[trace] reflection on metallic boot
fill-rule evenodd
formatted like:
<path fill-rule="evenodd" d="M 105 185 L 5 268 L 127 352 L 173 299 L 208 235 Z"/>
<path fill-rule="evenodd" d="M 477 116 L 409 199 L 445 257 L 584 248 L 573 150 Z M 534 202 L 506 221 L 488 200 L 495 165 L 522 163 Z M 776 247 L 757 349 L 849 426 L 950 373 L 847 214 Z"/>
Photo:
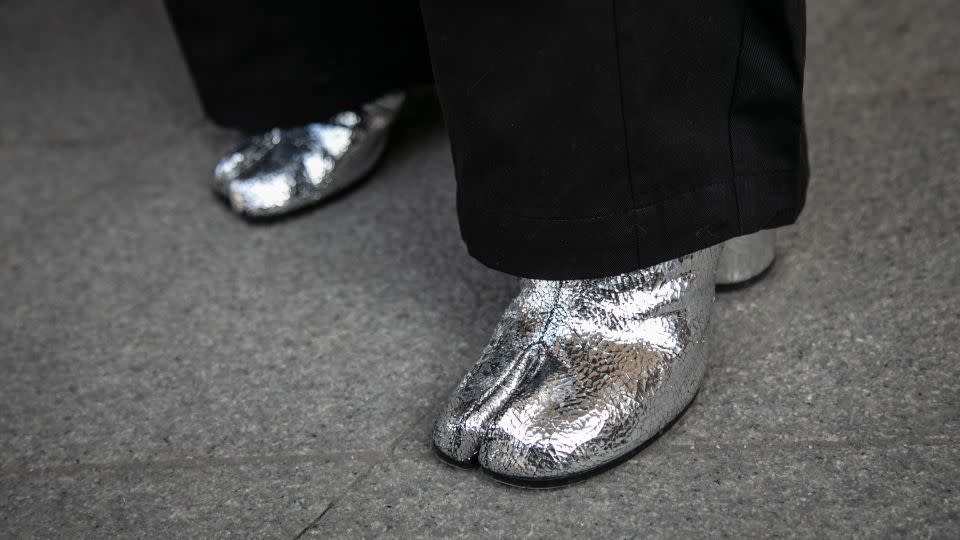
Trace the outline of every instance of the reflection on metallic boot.
<path fill-rule="evenodd" d="M 473 367 L 464 377 L 449 399 L 436 422 L 433 434 L 434 448 L 446 461 L 461 465 L 472 464 L 480 444 L 480 440 L 493 416 L 500 411 L 536 357 L 543 330 L 543 322 L 549 315 L 556 300 L 560 282 L 522 280 L 520 292 L 507 308 L 490 341 Z"/>
<path fill-rule="evenodd" d="M 714 275 L 720 249 L 719 245 L 648 268 L 608 278 L 564 281 L 525 280 L 520 296 L 529 299 L 513 303 L 481 360 L 454 393 L 435 431 L 434 441 L 439 451 L 460 462 L 476 451 L 480 466 L 495 476 L 511 483 L 538 484 L 565 481 L 600 469 L 631 453 L 669 424 L 693 400 L 704 374 L 708 355 L 707 334 L 713 297 Z M 465 431 L 454 410 L 482 411 Z M 497 357 L 494 370 L 483 367 L 485 358 Z M 522 328 L 515 333 L 501 331 L 505 328 Z M 457 435 L 469 430 L 469 437 Z"/>
<path fill-rule="evenodd" d="M 384 151 L 389 129 L 404 100 L 404 93 L 386 95 L 355 110 L 338 113 L 325 122 L 287 129 L 277 129 L 251 138 L 243 145 L 222 159 L 215 168 L 213 186 L 214 190 L 228 199 L 233 209 L 240 214 L 257 217 L 281 215 L 319 201 L 353 184 L 370 172 Z"/>
<path fill-rule="evenodd" d="M 776 234 L 774 229 L 769 229 L 731 239 L 724 242 L 717 269 L 716 284 L 721 286 L 741 284 L 761 275 L 772 265 L 775 257 L 775 242 Z"/>

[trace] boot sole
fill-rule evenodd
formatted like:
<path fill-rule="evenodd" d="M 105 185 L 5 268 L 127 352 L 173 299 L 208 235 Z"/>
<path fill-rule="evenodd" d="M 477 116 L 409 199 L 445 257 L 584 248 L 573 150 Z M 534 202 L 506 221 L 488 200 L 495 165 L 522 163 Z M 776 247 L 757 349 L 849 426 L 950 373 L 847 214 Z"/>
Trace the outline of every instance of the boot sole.
<path fill-rule="evenodd" d="M 632 458 L 655 442 L 681 419 L 691 407 L 699 394 L 699 390 L 677 415 L 654 435 L 633 449 L 620 456 L 612 461 L 589 470 L 565 477 L 541 480 L 522 478 L 496 473 L 478 465 L 481 473 L 496 482 L 524 489 L 557 489 L 581 482 L 603 473 L 620 465 Z"/>

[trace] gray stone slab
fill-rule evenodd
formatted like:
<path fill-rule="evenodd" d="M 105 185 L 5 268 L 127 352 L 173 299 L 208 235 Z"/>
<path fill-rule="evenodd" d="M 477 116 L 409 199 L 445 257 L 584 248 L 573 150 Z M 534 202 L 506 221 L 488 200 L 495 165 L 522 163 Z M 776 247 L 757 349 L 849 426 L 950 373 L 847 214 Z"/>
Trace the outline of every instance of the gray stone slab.
<path fill-rule="evenodd" d="M 103 163 L 89 166 L 90 177 L 100 171 L 111 180 L 85 195 L 36 215 L 21 207 L 23 222 L 11 234 L 13 248 L 0 274 L 10 291 L 4 301 L 9 308 L 0 317 L 7 376 L 0 383 L 4 415 L 0 451 L 7 465 L 175 456 L 259 455 L 357 449 L 383 451 L 410 425 L 427 414 L 484 342 L 513 286 L 513 280 L 489 271 L 467 257 L 456 229 L 449 153 L 441 127 L 433 120 L 393 148 L 377 178 L 319 211 L 276 223 L 250 224 L 238 219 L 215 201 L 206 184 L 223 135 L 213 130 L 196 130 L 181 140 L 139 153 L 144 159 L 128 160 L 124 149 L 111 149 Z M 92 158 L 88 148 L 61 152 L 54 168 L 61 172 Z M 8 157 L 28 161 L 36 156 L 26 153 Z"/>
<path fill-rule="evenodd" d="M 0 472 L 0 533 L 6 538 L 171 538 L 292 538 L 305 528 L 346 486 L 355 481 L 368 466 L 364 459 L 348 456 L 333 456 L 278 460 L 236 460 L 197 459 L 147 463 L 133 462 L 39 468 L 17 473 Z"/>
<path fill-rule="evenodd" d="M 534 491 L 502 486 L 474 471 L 453 469 L 439 462 L 419 440 L 401 447 L 396 458 L 375 466 L 361 485 L 336 502 L 309 528 L 307 537 L 488 538 L 591 538 L 790 537 L 806 538 L 951 537 L 960 523 L 960 493 L 944 473 L 952 469 L 960 455 L 957 445 L 901 445 L 852 447 L 827 443 L 792 444 L 679 445 L 669 433 L 638 456 L 599 477 L 561 489 Z"/>
<path fill-rule="evenodd" d="M 0 234 L 20 253 L 30 248 L 44 231 L 91 221 L 93 208 L 82 200 L 101 191 L 107 191 L 105 200 L 98 201 L 100 205 L 123 204 L 113 194 L 153 188 L 160 190 L 170 185 L 173 178 L 188 178 L 188 173 L 179 164 L 186 163 L 197 166 L 210 159 L 208 145 L 227 148 L 234 138 L 233 134 L 205 127 L 164 137 L 133 137 L 111 142 L 91 141 L 85 144 L 47 145 L 38 144 L 0 145 L 0 197 L 5 211 L 0 216 Z M 201 139 L 196 132 L 202 132 L 206 137 Z"/>
<path fill-rule="evenodd" d="M 957 10 L 952 0 L 810 2 L 807 104 L 813 174 L 806 211 L 797 225 L 780 232 L 778 263 L 766 279 L 747 289 L 719 295 L 715 312 L 713 365 L 697 402 L 671 432 L 621 468 L 561 491 L 521 492 L 440 464 L 427 448 L 433 414 L 484 343 L 515 286 L 512 278 L 485 269 L 468 257 L 458 237 L 450 150 L 434 104 L 414 99 L 375 178 L 318 210 L 276 222 L 252 224 L 239 220 L 211 195 L 206 185 L 213 163 L 237 138 L 201 122 L 201 112 L 160 3 L 70 2 L 49 6 L 17 0 L 0 4 L 0 73 L 17 73 L 0 84 L 0 284 L 0 536 L 294 536 L 306 527 L 312 536 L 664 536 L 899 536 L 948 537 L 958 528 L 956 470 L 960 417 L 960 310 L 960 236 L 954 223 L 960 212 L 960 115 Z"/>
<path fill-rule="evenodd" d="M 960 72 L 960 60 L 954 52 L 960 48 L 960 37 L 955 29 L 960 22 L 960 14 L 951 0 L 923 0 L 912 2 L 899 2 L 895 0 L 845 0 L 840 2 L 826 1 L 808 2 L 808 28 L 806 81 L 808 98 L 819 99 L 835 95 L 868 94 L 888 91 L 915 92 L 946 97 L 954 94 Z"/>
<path fill-rule="evenodd" d="M 121 140 L 132 135 L 147 137 L 165 134 L 201 121 L 202 113 L 161 2 L 131 2 L 104 0 L 92 2 L 74 0 L 45 4 L 23 0 L 10 0 L 0 4 L 0 72 L 4 75 L 0 89 L 0 145 L 42 144 L 57 145 Z"/>
<path fill-rule="evenodd" d="M 766 278 L 748 289 L 718 295 L 713 335 L 715 350 L 712 368 L 698 402 L 697 413 L 685 425 L 691 440 L 706 439 L 728 444 L 744 439 L 830 440 L 957 439 L 960 429 L 960 365 L 955 344 L 960 331 L 960 311 L 955 304 L 960 292 L 960 237 L 954 223 L 960 211 L 960 163 L 942 157 L 960 154 L 960 100 L 931 106 L 923 97 L 907 98 L 892 93 L 849 97 L 835 102 L 828 112 L 813 106 L 809 112 L 813 170 L 807 206 L 797 226 L 780 231 L 778 262 Z"/>

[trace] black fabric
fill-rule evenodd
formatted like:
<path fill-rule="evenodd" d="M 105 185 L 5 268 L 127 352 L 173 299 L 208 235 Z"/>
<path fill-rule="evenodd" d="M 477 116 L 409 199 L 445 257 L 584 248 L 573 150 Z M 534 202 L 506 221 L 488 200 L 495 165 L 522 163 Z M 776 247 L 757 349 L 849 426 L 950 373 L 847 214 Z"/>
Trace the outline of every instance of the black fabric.
<path fill-rule="evenodd" d="M 254 133 L 277 127 L 291 127 L 325 119 L 335 113 L 369 101 L 389 91 L 431 83 L 431 72 L 422 22 L 416 0 L 351 0 L 343 2 L 311 2 L 288 0 L 166 0 L 166 5 L 206 113 L 218 124 Z"/>
<path fill-rule="evenodd" d="M 420 1 L 436 85 L 448 127 L 458 182 L 457 200 L 461 232 L 471 254 L 486 265 L 519 276 L 550 279 L 572 279 L 612 275 L 652 265 L 748 233 L 793 223 L 803 206 L 808 173 L 802 102 L 805 13 L 803 0 L 744 0 L 709 3 L 681 0 L 671 2 L 530 0 L 525 2 Z M 263 51 L 252 68 L 245 67 L 240 44 L 255 45 L 232 24 L 220 22 L 217 41 L 203 29 L 211 24 L 187 15 L 199 8 L 168 1 L 205 104 L 220 123 L 264 126 L 313 122 L 344 104 L 372 98 L 374 88 L 397 88 L 428 77 L 418 72 L 427 59 L 416 57 L 414 46 L 402 54 L 370 54 L 389 45 L 371 28 L 390 29 L 390 42 L 413 43 L 424 33 L 411 22 L 415 7 L 390 2 L 341 3 L 339 20 L 364 20 L 351 36 L 373 40 L 357 50 L 353 42 L 322 35 L 304 50 L 303 35 Z M 262 87 L 273 81 L 294 81 L 308 73 L 302 92 L 283 101 L 261 100 L 251 91 L 243 106 L 219 107 L 238 87 L 237 78 L 260 78 Z M 292 14 L 279 12 L 257 17 L 280 29 Z M 316 24 L 314 33 L 325 34 L 331 24 Z M 393 70 L 379 71 L 388 56 Z M 283 59 L 268 69 L 271 54 Z M 262 11 L 278 11 L 274 4 L 263 4 Z M 303 18 L 308 3 L 294 10 Z M 379 84 L 355 84 L 373 77 Z M 233 79 L 215 80 L 227 71 Z"/>
<path fill-rule="evenodd" d="M 662 262 L 742 234 L 793 223 L 802 208 L 808 173 L 802 109 L 804 2 L 785 0 L 635 2 L 631 1 L 546 1 L 466 3 L 422 0 L 437 87 L 448 123 L 458 180 L 458 207 L 462 234 L 472 255 L 489 266 L 514 274 L 543 278 L 583 278 L 616 274 Z"/>

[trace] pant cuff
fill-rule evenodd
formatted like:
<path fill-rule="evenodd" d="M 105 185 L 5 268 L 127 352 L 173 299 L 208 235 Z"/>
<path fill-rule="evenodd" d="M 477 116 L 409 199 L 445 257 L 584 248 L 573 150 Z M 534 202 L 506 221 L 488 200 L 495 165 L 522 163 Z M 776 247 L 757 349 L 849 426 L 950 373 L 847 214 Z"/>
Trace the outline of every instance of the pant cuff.
<path fill-rule="evenodd" d="M 672 197 L 653 205 L 596 216 L 564 218 L 523 217 L 522 212 L 506 212 L 469 206 L 459 199 L 458 206 L 461 233 L 471 256 L 490 268 L 521 277 L 552 280 L 597 278 L 629 272 L 673 259 L 714 245 L 734 237 L 794 223 L 803 207 L 807 171 L 775 171 L 735 177 L 732 182 L 728 180 L 710 184 L 691 192 Z"/>

